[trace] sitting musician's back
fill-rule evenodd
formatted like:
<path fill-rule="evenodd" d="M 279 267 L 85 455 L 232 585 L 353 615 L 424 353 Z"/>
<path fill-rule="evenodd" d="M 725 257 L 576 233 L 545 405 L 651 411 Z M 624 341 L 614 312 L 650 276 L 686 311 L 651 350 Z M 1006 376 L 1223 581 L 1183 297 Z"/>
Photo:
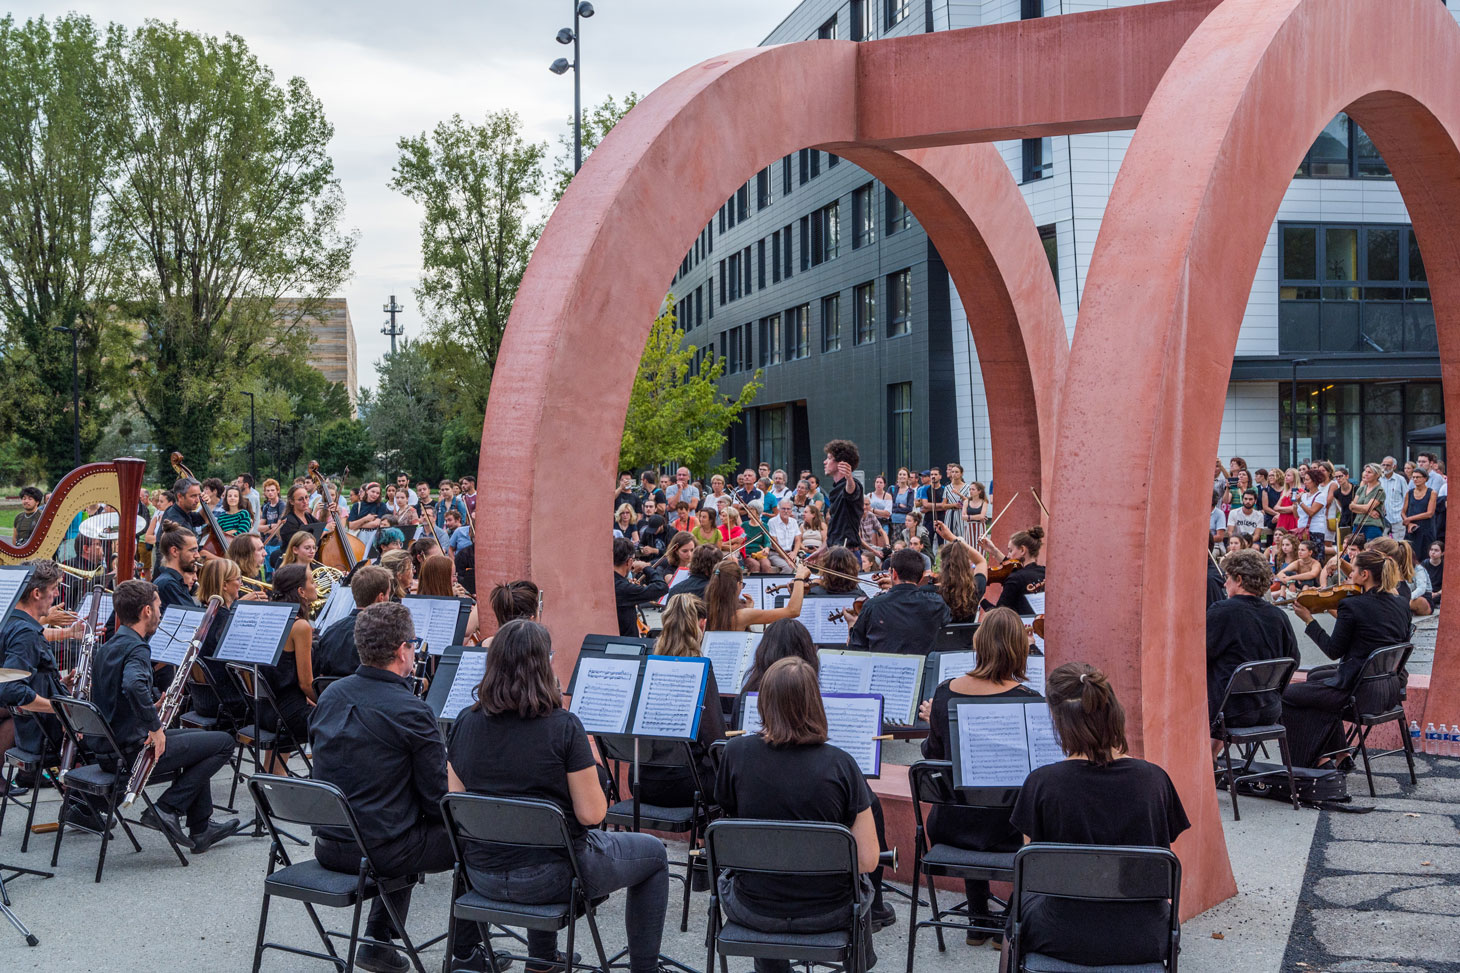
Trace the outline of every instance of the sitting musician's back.
<path fill-rule="evenodd" d="M 926 655 L 932 648 L 936 636 L 950 620 L 950 610 L 935 588 L 918 586 L 923 573 L 923 559 L 914 551 L 904 549 L 893 553 L 890 562 L 894 585 L 885 592 L 869 600 L 849 631 L 848 646 L 854 649 L 893 653 Z"/>
<path fill-rule="evenodd" d="M 316 676 L 349 676 L 361 665 L 355 643 L 355 623 L 364 609 L 374 604 L 388 601 L 393 579 L 388 570 L 374 565 L 362 565 L 352 576 L 349 588 L 356 607 L 344 618 L 337 621 L 322 632 L 311 656 L 312 670 Z"/>

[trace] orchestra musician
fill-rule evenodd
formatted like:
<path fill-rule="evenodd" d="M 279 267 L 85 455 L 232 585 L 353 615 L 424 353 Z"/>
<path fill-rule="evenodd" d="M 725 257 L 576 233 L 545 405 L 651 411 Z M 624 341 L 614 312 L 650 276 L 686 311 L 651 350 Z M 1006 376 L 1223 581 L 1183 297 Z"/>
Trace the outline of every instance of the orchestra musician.
<path fill-rule="evenodd" d="M 694 546 L 688 560 L 689 575 L 672 586 L 668 592 L 669 597 L 684 594 L 690 594 L 703 598 L 715 568 L 723 558 L 722 553 L 715 547 L 708 545 Z M 685 534 L 689 544 L 693 546 L 693 538 Z"/>
<path fill-rule="evenodd" d="M 690 562 L 697 548 L 693 535 L 688 532 L 677 532 L 671 537 L 662 554 L 645 569 L 644 578 L 659 578 L 669 584 L 680 569 L 690 569 Z M 706 571 L 706 583 L 709 577 Z M 639 553 L 644 554 L 641 547 Z"/>
<path fill-rule="evenodd" d="M 821 573 L 814 584 L 810 585 L 806 593 L 810 596 L 847 594 L 861 591 L 859 584 L 856 580 L 860 566 L 855 554 L 840 544 L 826 549 L 816 561 L 817 568 L 826 568 L 828 573 Z"/>
<path fill-rule="evenodd" d="M 195 538 L 201 540 L 203 531 L 207 529 L 207 518 L 201 508 L 202 502 L 202 492 L 200 482 L 190 477 L 182 476 L 175 481 L 172 491 L 176 501 L 162 513 L 158 531 L 162 531 L 167 523 L 175 523 L 193 533 Z"/>
<path fill-rule="evenodd" d="M 22 680 L 0 683 L 0 706 L 12 709 L 17 744 L 20 749 L 40 756 L 42 766 L 54 767 L 62 744 L 62 729 L 49 700 L 64 692 L 57 662 L 43 633 L 42 621 L 50 611 L 60 589 L 62 574 L 58 565 L 50 561 L 36 561 L 11 613 L 0 630 L 0 667 L 25 671 L 31 674 Z M 16 776 L 17 788 L 33 787 L 38 783 L 30 773 L 22 772 Z"/>
<path fill-rule="evenodd" d="M 613 540 L 614 579 L 614 589 L 619 635 L 625 637 L 637 637 L 639 633 L 636 606 L 655 602 L 668 592 L 668 586 L 662 578 L 640 583 L 630 580 L 629 575 L 631 569 L 640 570 L 648 566 L 645 562 L 633 560 L 635 545 L 630 539 L 620 537 Z"/>
<path fill-rule="evenodd" d="M 934 526 L 944 541 L 940 554 L 940 570 L 936 589 L 949 609 L 951 623 L 965 623 L 978 621 L 978 613 L 987 585 L 988 562 L 980 552 L 954 533 L 952 529 L 940 521 Z"/>
<path fill-rule="evenodd" d="M 455 583 L 455 565 L 452 559 L 443 555 L 433 555 L 424 560 L 417 586 L 417 593 L 424 596 L 445 597 L 467 597 L 465 590 Z M 473 639 L 479 630 L 479 620 L 477 607 L 472 605 L 463 639 Z"/>
<path fill-rule="evenodd" d="M 712 572 L 711 580 L 705 590 L 705 600 L 708 612 L 707 628 L 713 631 L 747 631 L 753 624 L 769 624 L 779 620 L 799 617 L 810 569 L 804 562 L 797 565 L 789 597 L 785 605 L 779 608 L 767 609 L 755 608 L 742 598 L 744 584 L 740 567 L 734 557 L 722 557 Z"/>
<path fill-rule="evenodd" d="M 657 655 L 698 658 L 702 656 L 702 641 L 708 615 L 705 603 L 696 595 L 682 594 L 670 597 L 662 614 L 663 627 L 653 651 Z M 724 716 L 713 668 L 709 668 L 697 735 L 689 747 L 699 768 L 699 778 L 706 792 L 701 797 L 711 805 L 716 803 L 713 790 L 714 766 L 710 757 L 710 747 L 718 740 L 725 738 Z M 640 767 L 639 790 L 642 802 L 663 807 L 692 807 L 696 795 L 695 778 L 688 767 L 645 766 Z M 652 761 L 652 748 L 663 745 L 650 741 Z"/>
<path fill-rule="evenodd" d="M 175 605 L 187 608 L 197 608 L 199 604 L 191 593 L 191 587 L 184 577 L 185 572 L 195 572 L 201 555 L 197 536 L 192 531 L 169 524 L 161 529 L 157 546 L 159 565 L 153 578 L 164 608 Z"/>
<path fill-rule="evenodd" d="M 1022 617 L 1034 614 L 1026 596 L 1038 586 L 1042 586 L 1045 578 L 1045 567 L 1037 562 L 1045 534 L 1043 527 L 1036 526 L 1015 533 L 1010 539 L 1009 557 L 1020 561 L 1021 565 L 1004 580 L 997 606 L 1011 608 Z M 980 542 L 1002 561 L 1008 560 L 986 534 Z"/>
<path fill-rule="evenodd" d="M 860 614 L 849 610 L 845 616 L 849 619 L 848 647 L 859 650 L 889 653 L 926 655 L 932 648 L 938 634 L 951 618 L 950 609 L 936 589 L 919 585 L 923 574 L 923 560 L 916 551 L 905 549 L 893 552 L 889 560 L 893 584 L 884 592 L 867 602 Z"/>
<path fill-rule="evenodd" d="M 146 581 L 130 580 L 119 583 L 112 600 L 119 625 L 115 635 L 97 649 L 93 665 L 92 701 L 108 722 L 122 753 L 113 756 L 119 773 L 127 773 L 144 747 L 153 746 L 157 759 L 154 774 L 180 774 L 140 817 L 143 825 L 166 832 L 179 844 L 199 854 L 240 829 L 238 818 L 214 822 L 211 778 L 229 762 L 236 742 L 231 733 L 196 729 L 168 729 L 159 722 L 156 705 L 159 695 L 153 684 L 153 667 L 148 640 L 160 624 L 163 606 L 156 586 Z M 65 804 L 60 813 L 63 821 L 70 815 Z"/>
<path fill-rule="evenodd" d="M 265 559 L 265 550 L 264 543 L 257 534 L 239 534 L 230 541 L 227 551 L 227 558 L 239 567 L 241 576 L 254 580 L 263 580 L 263 567 Z"/>
<path fill-rule="evenodd" d="M 300 530 L 295 532 L 285 546 L 279 564 L 280 568 L 293 564 L 299 564 L 309 567 L 314 563 L 318 550 L 318 542 L 311 532 L 304 530 Z"/>
<path fill-rule="evenodd" d="M 539 621 L 539 608 L 541 604 L 541 594 L 537 585 L 529 580 L 516 580 L 493 587 L 489 599 L 499 629 L 513 619 L 523 619 Z M 489 637 L 482 643 L 483 647 L 490 647 L 494 637 Z"/>
<path fill-rule="evenodd" d="M 260 589 L 241 593 L 241 572 L 233 559 L 209 559 L 200 569 L 198 593 L 204 605 L 216 594 L 223 601 L 219 616 L 211 627 L 202 646 L 200 662 L 212 677 L 210 683 L 189 685 L 191 705 L 202 716 L 217 717 L 222 712 L 241 725 L 251 722 L 246 701 L 228 672 L 226 663 L 213 658 L 218 641 L 225 626 L 225 618 L 239 600 L 266 601 L 268 594 Z"/>
<path fill-rule="evenodd" d="M 307 739 L 310 710 L 315 706 L 315 693 L 313 687 L 312 647 L 313 629 L 306 617 L 310 606 L 317 597 L 317 590 L 311 573 L 303 564 L 293 564 L 282 567 L 275 573 L 271 601 L 298 605 L 299 615 L 293 622 L 278 664 L 257 667 L 258 676 L 267 683 L 275 699 L 278 717 L 296 742 L 301 743 Z M 287 758 L 272 754 L 264 759 L 269 773 L 285 773 Z M 271 725 L 272 717 L 266 713 L 263 717 L 264 725 Z"/>
<path fill-rule="evenodd" d="M 355 624 L 362 612 L 371 605 L 388 602 L 393 580 L 389 570 L 375 565 L 362 565 L 352 575 L 349 588 L 355 607 L 346 617 L 338 620 L 321 633 L 311 653 L 311 668 L 314 675 L 324 677 L 341 677 L 353 674 L 361 665 L 355 642 Z"/>
<path fill-rule="evenodd" d="M 413 562 L 409 550 L 399 549 L 382 554 L 379 565 L 391 573 L 392 579 L 391 601 L 398 601 L 403 597 L 411 593 L 415 583 Z"/>
<path fill-rule="evenodd" d="M 287 499 L 288 508 L 277 534 L 280 545 L 286 549 L 296 533 L 303 528 L 321 522 L 310 511 L 310 492 L 303 484 L 296 484 L 290 488 Z"/>

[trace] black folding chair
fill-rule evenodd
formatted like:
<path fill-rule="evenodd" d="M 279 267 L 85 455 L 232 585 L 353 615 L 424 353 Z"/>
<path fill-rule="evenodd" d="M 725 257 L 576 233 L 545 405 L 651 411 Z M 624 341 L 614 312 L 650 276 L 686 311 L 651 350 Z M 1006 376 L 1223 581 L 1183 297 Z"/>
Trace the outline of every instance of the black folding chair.
<path fill-rule="evenodd" d="M 1275 659 L 1254 661 L 1240 665 L 1231 676 L 1210 729 L 1212 739 L 1223 744 L 1224 778 L 1231 800 L 1235 820 L 1241 821 L 1236 786 L 1245 781 L 1271 776 L 1273 772 L 1250 772 L 1259 747 L 1269 741 L 1276 741 L 1288 779 L 1289 791 L 1294 809 L 1299 808 L 1285 726 L 1280 723 L 1238 727 L 1228 727 L 1226 714 L 1233 700 L 1246 700 L 1256 709 L 1265 701 L 1276 701 L 1280 707 L 1283 693 L 1297 667 L 1297 662 L 1288 656 Z M 1239 770 L 1235 770 L 1230 751 L 1235 745 L 1243 761 Z"/>
<path fill-rule="evenodd" d="M 707 791 L 701 778 L 700 769 L 689 744 L 681 741 L 640 740 L 638 766 L 662 769 L 688 769 L 694 780 L 693 800 L 690 807 L 667 807 L 642 803 L 632 781 L 625 788 L 624 773 L 631 773 L 634 762 L 634 737 L 613 735 L 595 737 L 596 745 L 608 769 L 614 798 L 603 824 L 621 830 L 639 831 L 645 829 L 685 836 L 691 853 L 697 846 L 701 835 L 716 811 L 705 798 Z M 685 874 L 672 876 L 684 882 L 681 931 L 687 931 L 691 888 L 695 869 L 704 867 L 692 853 L 682 862 L 670 862 L 675 866 L 683 864 Z M 620 799 L 627 790 L 632 796 L 628 799 Z M 616 774 L 614 768 L 615 762 L 620 766 Z"/>
<path fill-rule="evenodd" d="M 353 970 L 358 946 L 363 943 L 393 948 L 397 944 L 378 941 L 360 932 L 363 904 L 383 893 L 393 893 L 417 883 L 421 875 L 383 879 L 361 837 L 359 826 L 344 793 L 327 782 L 258 774 L 249 780 L 249 788 L 271 837 L 270 852 L 252 967 L 254 973 L 259 971 L 264 951 L 271 949 L 330 962 L 346 973 Z M 313 859 L 293 863 L 286 852 L 278 822 L 347 832 L 361 853 L 357 873 L 331 871 Z M 324 946 L 324 952 L 265 941 L 270 902 L 275 896 L 302 902 Z M 417 946 L 413 944 L 388 894 L 383 900 L 387 915 L 417 973 L 426 973 L 418 953 L 441 941 L 442 936 Z M 349 934 L 324 929 L 315 907 L 352 908 L 352 922 Z M 348 952 L 343 959 L 336 951 L 331 939 L 348 939 Z"/>
<path fill-rule="evenodd" d="M 526 953 L 497 952 L 492 945 L 491 925 L 548 932 L 568 929 L 564 953 L 569 969 L 609 972 L 611 960 L 606 955 L 596 921 L 595 901 L 589 900 L 566 820 L 558 806 L 546 801 L 500 798 L 455 792 L 444 797 L 440 805 L 456 859 L 447 940 L 453 942 L 458 921 L 476 922 L 482 930 L 492 969 L 501 969 L 509 960 L 529 961 Z M 487 842 L 498 848 L 509 847 L 556 852 L 565 856 L 573 875 L 565 902 L 546 904 L 524 904 L 485 897 L 472 888 L 464 867 L 466 847 Z M 577 918 L 585 917 L 598 959 L 598 966 L 573 961 Z"/>
<path fill-rule="evenodd" d="M 7 808 L 11 805 L 26 809 L 26 818 L 20 851 L 26 853 L 40 790 L 43 767 L 42 755 L 16 746 L 4 751 L 4 772 L 5 790 L 0 795 L 0 833 L 2 833 Z M 13 795 L 11 791 L 18 774 L 23 772 L 29 774 L 33 781 L 30 791 L 28 803 L 21 798 Z"/>
<path fill-rule="evenodd" d="M 118 756 L 123 752 L 106 720 L 93 703 L 59 696 L 52 699 L 52 705 L 64 731 L 76 744 L 79 764 L 65 773 L 61 781 L 65 794 L 59 813 L 50 867 L 56 867 L 63 838 L 68 828 L 97 833 L 70 820 L 71 808 L 82 803 L 102 818 L 95 882 L 100 883 L 113 824 L 119 824 L 137 853 L 142 850 L 128 821 L 118 810 L 118 805 L 125 796 L 132 765 Z M 163 829 L 162 834 L 182 865 L 190 864 L 173 836 Z M 169 783 L 177 779 L 178 773 L 153 772 L 147 786 Z M 139 796 L 154 815 L 158 813 L 155 805 L 144 789 Z"/>
<path fill-rule="evenodd" d="M 1403 753 L 1407 762 L 1411 785 L 1417 784 L 1412 740 L 1407 730 L 1406 717 L 1403 705 L 1405 694 L 1402 690 L 1399 699 L 1392 707 L 1375 712 L 1365 712 L 1360 701 L 1366 688 L 1379 682 L 1397 678 L 1397 674 L 1404 669 L 1413 650 L 1413 643 L 1403 643 L 1374 650 L 1367 658 L 1355 682 L 1342 714 L 1343 720 L 1350 725 L 1346 733 L 1346 741 L 1350 748 L 1356 748 L 1361 756 L 1371 796 L 1376 796 L 1370 760 Z M 1395 722 L 1402 747 L 1370 755 L 1366 741 L 1373 727 Z"/>
<path fill-rule="evenodd" d="M 706 973 L 713 970 L 718 949 L 721 973 L 728 973 L 727 956 L 809 962 L 827 966 L 840 973 L 860 973 L 865 967 L 864 943 L 869 935 L 870 894 L 860 879 L 856 841 L 847 827 L 823 823 L 721 819 L 710 824 L 704 837 L 711 876 Z M 718 892 L 720 872 L 727 869 L 734 873 L 774 875 L 784 877 L 844 878 L 848 887 L 846 924 L 838 929 L 817 933 L 767 933 L 723 919 Z"/>
<path fill-rule="evenodd" d="M 907 970 L 912 972 L 918 931 L 924 928 L 934 928 L 940 952 L 946 951 L 943 929 L 956 929 L 988 936 L 1004 934 L 1003 919 L 971 915 L 968 902 L 943 911 L 938 904 L 934 877 L 947 877 L 971 881 L 1012 881 L 1014 852 L 991 852 L 970 850 L 946 844 L 928 842 L 923 805 L 966 808 L 1009 809 L 1017 798 L 1021 788 L 983 789 L 963 792 L 953 787 L 952 762 L 940 760 L 920 760 L 909 766 L 909 781 L 916 821 L 912 884 L 913 896 L 909 919 Z M 917 892 L 920 879 L 925 876 L 932 918 L 919 921 Z M 999 905 L 1005 904 L 990 896 Z"/>
<path fill-rule="evenodd" d="M 268 774 L 262 763 L 261 752 L 299 753 L 303 760 L 308 774 L 312 774 L 312 764 L 304 745 L 307 741 L 295 739 L 284 720 L 272 689 L 254 665 L 228 662 L 228 668 L 244 698 L 250 704 L 253 723 L 240 729 L 238 735 L 244 738 L 257 772 Z M 286 762 L 286 770 L 289 776 L 298 776 L 288 769 Z"/>
<path fill-rule="evenodd" d="M 1176 973 L 1180 941 L 1179 901 L 1181 870 L 1179 861 L 1169 849 L 1152 847 L 1079 845 L 1037 843 L 1024 846 L 1015 856 L 1007 945 L 1011 970 L 1032 973 Z M 1088 903 L 1169 902 L 1169 932 L 1166 954 L 1160 961 L 1122 966 L 1091 966 L 1068 962 L 1024 949 L 1025 924 L 1024 899 L 1028 894 Z M 1120 930 L 1111 929 L 1109 935 L 1120 936 Z"/>

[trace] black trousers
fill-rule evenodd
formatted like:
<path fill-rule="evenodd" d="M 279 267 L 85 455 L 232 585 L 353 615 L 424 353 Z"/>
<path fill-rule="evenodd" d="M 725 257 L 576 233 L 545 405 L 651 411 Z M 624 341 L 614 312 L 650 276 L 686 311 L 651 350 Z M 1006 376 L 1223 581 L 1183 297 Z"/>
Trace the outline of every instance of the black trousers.
<path fill-rule="evenodd" d="M 453 870 L 456 859 L 444 825 L 438 822 L 420 822 L 398 840 L 368 847 L 371 857 L 382 878 L 398 878 L 420 873 L 437 873 Z M 359 848 L 352 842 L 341 842 L 322 837 L 315 840 L 315 857 L 320 864 L 331 870 L 354 874 L 358 872 L 360 859 Z M 372 903 L 365 928 L 365 934 L 382 942 L 400 938 L 390 919 L 381 896 Z M 480 935 L 475 923 L 459 922 L 452 951 L 458 956 L 466 956 L 480 941 Z M 403 925 L 407 919 L 413 887 L 408 886 L 390 894 L 392 904 Z"/>
<path fill-rule="evenodd" d="M 168 773 L 181 770 L 181 775 L 156 802 L 163 810 L 185 816 L 190 832 L 199 832 L 208 826 L 213 810 L 211 779 L 229 761 L 235 746 L 235 738 L 226 732 L 191 729 L 166 730 L 166 747 L 156 766 L 155 773 Z"/>

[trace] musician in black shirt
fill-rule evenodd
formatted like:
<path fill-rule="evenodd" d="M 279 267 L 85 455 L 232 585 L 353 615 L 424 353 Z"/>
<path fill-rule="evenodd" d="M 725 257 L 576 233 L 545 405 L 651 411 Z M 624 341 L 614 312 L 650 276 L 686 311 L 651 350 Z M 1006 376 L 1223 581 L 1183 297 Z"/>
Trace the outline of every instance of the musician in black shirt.
<path fill-rule="evenodd" d="M 667 591 L 670 597 L 681 594 L 691 594 L 703 598 L 715 568 L 724 557 L 723 553 L 711 545 L 701 545 L 693 549 L 688 566 L 689 574 Z"/>
<path fill-rule="evenodd" d="M 935 588 L 918 586 L 923 572 L 922 558 L 916 552 L 904 549 L 894 552 L 889 561 L 894 584 L 888 590 L 868 600 L 860 614 L 848 613 L 852 621 L 847 643 L 850 648 L 869 651 L 925 655 L 932 649 L 935 638 L 951 618 L 950 609 Z"/>
<path fill-rule="evenodd" d="M 374 565 L 363 565 L 352 574 L 349 589 L 356 607 L 344 618 L 337 621 L 321 633 L 311 654 L 312 673 L 316 676 L 328 676 L 341 677 L 353 674 L 361 665 L 355 644 L 355 625 L 362 611 L 372 605 L 388 601 L 393 579 L 388 570 Z"/>
<path fill-rule="evenodd" d="M 239 820 L 212 821 L 211 779 L 230 759 L 236 742 L 230 733 L 192 729 L 168 729 L 159 722 L 148 638 L 157 630 L 163 607 L 156 587 L 147 581 L 131 580 L 119 583 L 112 602 L 119 626 L 115 635 L 96 650 L 93 666 L 92 700 L 108 723 L 122 751 L 118 765 L 123 773 L 128 772 L 145 746 L 152 745 L 158 756 L 154 774 L 181 772 L 179 776 L 141 817 L 142 824 L 166 832 L 181 845 L 199 854 L 239 829 Z M 181 820 L 186 816 L 186 833 Z"/>
<path fill-rule="evenodd" d="M 1207 682 L 1209 720 L 1214 720 L 1232 674 L 1244 663 L 1287 657 L 1301 662 L 1301 656 L 1290 624 L 1282 610 L 1264 600 L 1272 579 L 1272 570 L 1265 557 L 1254 550 L 1240 550 L 1228 555 L 1220 564 L 1225 577 L 1224 599 L 1209 605 L 1206 612 Z M 1278 722 L 1282 715 L 1281 699 L 1274 692 L 1271 697 L 1233 696 L 1223 714 L 1226 727 L 1267 725 Z"/>
<path fill-rule="evenodd" d="M 198 604 L 183 576 L 185 571 L 195 571 L 201 555 L 196 535 L 187 530 L 169 526 L 159 532 L 157 547 L 160 559 L 153 580 L 164 608 L 171 606 L 180 606 L 186 608 L 197 608 Z"/>
<path fill-rule="evenodd" d="M 288 496 L 288 511 L 283 520 L 278 535 L 281 550 L 286 549 L 290 540 L 296 532 L 305 527 L 321 522 L 309 512 L 309 490 L 302 485 L 296 485 L 290 489 Z"/>
<path fill-rule="evenodd" d="M 827 530 L 824 547 L 828 548 L 839 545 L 855 552 L 860 550 L 860 524 L 863 514 L 863 488 L 853 475 L 860 458 L 857 446 L 849 440 L 836 439 L 825 445 L 824 473 L 833 480 L 828 495 L 828 509 Z"/>
<path fill-rule="evenodd" d="M 411 692 L 409 678 L 415 667 L 414 629 L 410 613 L 402 604 L 373 604 L 356 618 L 355 642 L 362 664 L 354 674 L 330 685 L 321 695 L 310 725 L 314 778 L 332 783 L 344 792 L 359 822 L 362 838 L 380 872 L 388 878 L 423 872 L 442 872 L 454 868 L 454 856 L 438 804 L 447 791 L 445 747 L 431 708 Z M 324 828 L 316 830 L 315 858 L 326 868 L 355 875 L 359 866 L 359 852 L 347 832 Z M 485 960 L 475 923 L 458 923 L 452 969 L 485 970 Z M 385 945 L 362 944 L 355 961 L 361 969 L 405 973 L 412 967 L 399 952 Z M 385 944 L 398 936 L 383 900 L 375 899 L 365 929 L 367 935 Z M 411 898 L 410 886 L 390 896 L 399 921 L 405 922 Z"/>
<path fill-rule="evenodd" d="M 0 683 L 0 706 L 13 709 L 17 747 L 42 756 L 44 766 L 52 766 L 62 744 L 62 731 L 49 700 L 63 692 L 57 661 L 45 637 L 41 620 L 49 613 L 61 586 L 62 573 L 54 561 L 36 561 L 9 617 L 0 631 L 0 667 L 28 672 L 29 676 L 22 680 Z M 28 774 L 16 777 L 21 786 L 32 786 L 34 782 Z"/>
<path fill-rule="evenodd" d="M 1305 633 L 1328 656 L 1339 663 L 1310 671 L 1305 682 L 1290 684 L 1283 696 L 1283 723 L 1286 728 L 1294 766 L 1325 767 L 1345 746 L 1341 715 L 1369 654 L 1379 648 L 1407 642 L 1411 631 L 1407 600 L 1396 593 L 1400 571 L 1394 560 L 1371 548 L 1356 555 L 1351 581 L 1364 589 L 1362 594 L 1343 599 L 1335 610 L 1336 620 L 1332 634 L 1325 632 L 1301 604 L 1294 605 L 1294 612 L 1306 625 Z M 1396 673 L 1387 679 L 1370 682 L 1359 694 L 1359 705 L 1367 712 L 1381 711 L 1398 703 L 1405 677 Z"/>
<path fill-rule="evenodd" d="M 1045 567 L 1035 562 L 1042 547 L 1044 532 L 1043 527 L 1035 526 L 1026 530 L 1017 532 L 1011 536 L 1008 557 L 1023 562 L 1002 583 L 1000 596 L 996 606 L 1011 608 L 1022 617 L 1037 614 L 1030 605 L 1026 595 L 1041 589 L 1045 578 Z M 986 534 L 981 542 L 1002 561 L 1007 560 Z"/>
<path fill-rule="evenodd" d="M 626 538 L 615 538 L 613 542 L 614 574 L 614 587 L 619 635 L 626 637 L 637 637 L 639 633 L 636 605 L 655 602 L 667 593 L 668 587 L 663 579 L 655 579 L 642 583 L 636 583 L 628 579 L 631 568 L 643 569 L 647 564 L 633 560 L 634 543 Z"/>

